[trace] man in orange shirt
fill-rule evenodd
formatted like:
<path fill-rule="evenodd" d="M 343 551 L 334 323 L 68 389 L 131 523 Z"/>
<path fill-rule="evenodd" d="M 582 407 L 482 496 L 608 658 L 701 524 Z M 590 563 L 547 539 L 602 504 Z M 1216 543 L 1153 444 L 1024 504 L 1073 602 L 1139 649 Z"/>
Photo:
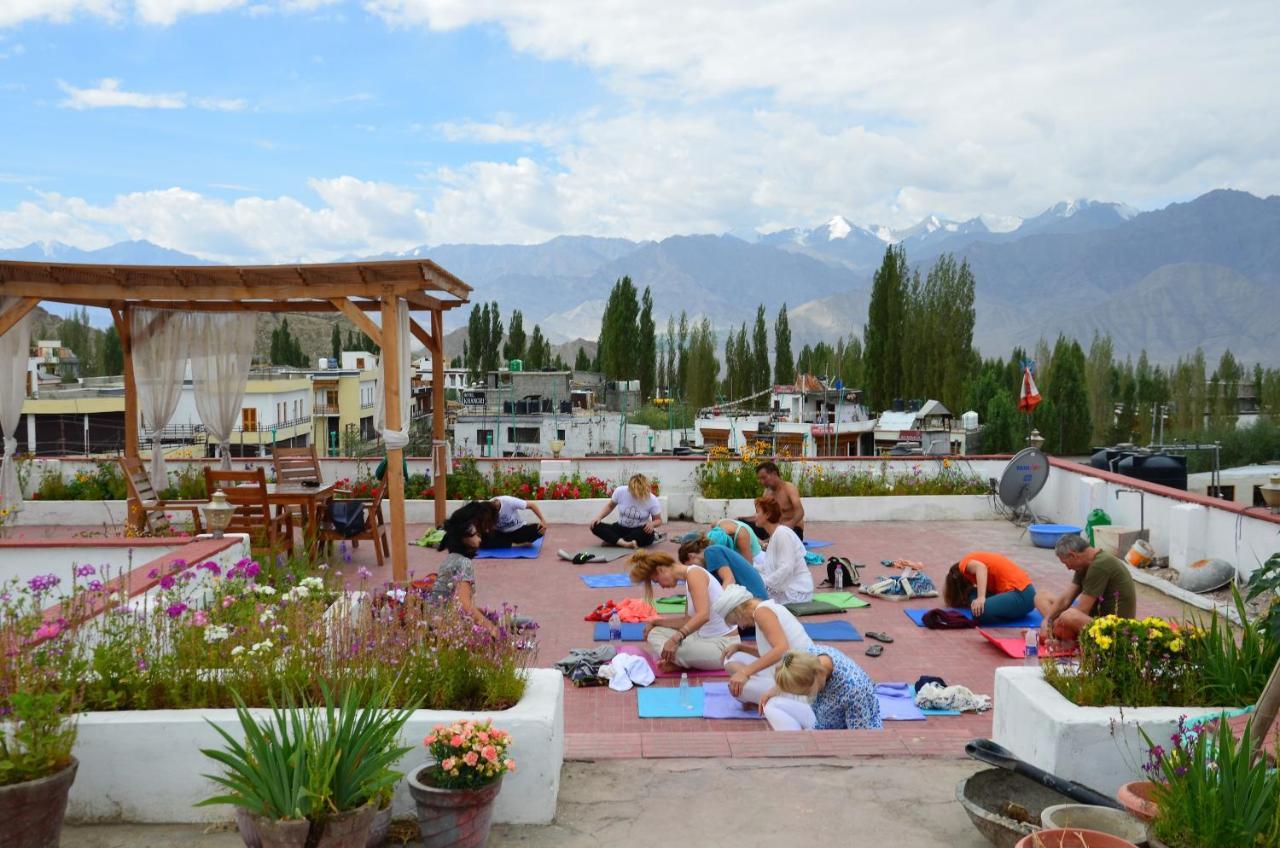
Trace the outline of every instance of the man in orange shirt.
<path fill-rule="evenodd" d="M 1028 574 L 1006 556 L 995 552 L 975 551 L 967 554 L 950 567 L 944 583 L 944 600 L 950 607 L 968 607 L 978 624 L 992 624 L 1020 619 L 1035 609 L 1035 589 Z"/>

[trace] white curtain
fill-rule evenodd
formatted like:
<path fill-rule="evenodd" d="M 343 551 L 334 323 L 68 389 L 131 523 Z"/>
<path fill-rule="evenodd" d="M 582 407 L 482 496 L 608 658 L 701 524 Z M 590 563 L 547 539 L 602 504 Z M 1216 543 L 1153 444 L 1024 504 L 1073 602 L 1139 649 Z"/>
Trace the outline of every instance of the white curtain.
<path fill-rule="evenodd" d="M 26 384 L 30 353 L 30 325 L 33 314 L 29 313 L 0 338 L 0 427 L 3 431 L 3 463 L 0 469 L 0 502 L 11 511 L 22 509 L 22 494 L 17 472 L 15 458 L 18 444 L 16 433 L 26 393 Z M 0 314 L 20 301 L 18 297 L 0 298 Z"/>
<path fill-rule="evenodd" d="M 374 417 L 374 427 L 381 434 L 388 449 L 402 449 L 409 444 L 410 414 L 410 373 L 409 310 L 407 302 L 399 298 L 396 317 L 398 346 L 397 355 L 399 366 L 399 398 L 401 430 L 386 429 L 384 364 L 387 353 L 384 347 L 379 358 Z"/>
<path fill-rule="evenodd" d="M 188 315 L 191 344 L 190 349 L 195 404 L 200 417 L 208 432 L 219 441 L 222 469 L 231 469 L 230 437 L 241 412 L 255 344 L 256 313 L 218 313 L 208 312 Z"/>
<path fill-rule="evenodd" d="M 160 433 L 173 417 L 182 391 L 186 368 L 191 314 L 179 311 L 136 308 L 131 313 L 132 354 L 139 406 L 152 440 L 152 453 L 150 471 L 151 482 L 157 493 L 167 488 L 167 477 Z"/>

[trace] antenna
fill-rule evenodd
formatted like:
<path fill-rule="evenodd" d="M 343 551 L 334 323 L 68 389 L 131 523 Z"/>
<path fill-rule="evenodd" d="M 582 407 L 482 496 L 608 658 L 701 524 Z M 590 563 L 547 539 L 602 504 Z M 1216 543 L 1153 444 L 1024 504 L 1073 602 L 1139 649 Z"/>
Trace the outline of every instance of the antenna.
<path fill-rule="evenodd" d="M 1016 454 L 1005 468 L 997 487 L 997 495 L 1002 504 L 1010 510 L 1009 519 L 1021 526 L 1042 520 L 1030 507 L 1030 502 L 1043 488 L 1047 480 L 1050 466 L 1047 458 L 1039 448 L 1029 447 Z"/>

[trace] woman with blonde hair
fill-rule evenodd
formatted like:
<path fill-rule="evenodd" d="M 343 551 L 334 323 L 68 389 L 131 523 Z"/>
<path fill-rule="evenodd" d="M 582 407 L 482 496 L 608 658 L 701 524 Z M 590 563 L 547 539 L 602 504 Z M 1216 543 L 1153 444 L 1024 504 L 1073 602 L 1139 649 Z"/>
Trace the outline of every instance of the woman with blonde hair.
<path fill-rule="evenodd" d="M 763 696 L 774 688 L 774 667 L 788 651 L 802 651 L 814 644 L 796 617 L 782 605 L 772 600 L 760 600 L 752 596 L 742 585 L 730 585 L 725 587 L 712 609 L 729 624 L 741 628 L 754 626 L 756 635 L 755 646 L 736 642 L 725 649 L 722 658 L 725 670 L 730 673 L 729 690 L 731 695 L 745 704 L 758 704 Z"/>
<path fill-rule="evenodd" d="M 665 552 L 640 551 L 631 556 L 630 578 L 632 582 L 643 585 L 646 600 L 651 601 L 653 596 L 652 583 L 656 582 L 665 589 L 674 589 L 681 580 L 685 581 L 686 615 L 665 617 L 648 622 L 644 634 L 647 642 L 658 655 L 660 668 L 665 671 L 684 669 L 716 670 L 722 667 L 722 658 L 727 648 L 736 642 L 737 630 L 714 611 L 722 590 L 719 583 L 701 566 L 681 564 Z"/>
<path fill-rule="evenodd" d="M 813 645 L 802 651 L 790 651 L 784 654 L 774 671 L 775 689 L 763 696 L 759 703 L 761 712 L 774 730 L 784 731 L 844 729 L 882 729 L 882 722 L 874 683 L 859 666 L 841 652 L 828 646 Z M 809 704 L 793 698 L 778 697 L 779 693 L 810 697 Z"/>
<path fill-rule="evenodd" d="M 636 548 L 649 546 L 656 541 L 655 528 L 662 523 L 661 504 L 657 496 L 653 494 L 651 484 L 643 474 L 635 474 L 629 480 L 627 486 L 616 488 L 602 510 L 590 523 L 591 532 L 607 545 Z M 618 522 L 604 523 L 603 519 L 616 507 L 620 513 Z"/>

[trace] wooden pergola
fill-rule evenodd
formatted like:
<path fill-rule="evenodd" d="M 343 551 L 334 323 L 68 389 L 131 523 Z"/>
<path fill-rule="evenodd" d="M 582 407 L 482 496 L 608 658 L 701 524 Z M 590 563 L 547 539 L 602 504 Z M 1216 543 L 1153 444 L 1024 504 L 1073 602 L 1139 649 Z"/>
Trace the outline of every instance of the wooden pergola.
<path fill-rule="evenodd" d="M 135 458 L 139 452 L 139 412 L 132 357 L 130 311 L 136 308 L 231 312 L 340 312 L 381 347 L 382 355 L 386 427 L 402 430 L 400 398 L 400 347 L 410 342 L 401 338 L 396 318 L 399 302 L 406 302 L 411 314 L 410 331 L 432 354 L 434 515 L 438 524 L 443 522 L 446 502 L 444 365 L 443 312 L 467 303 L 472 288 L 430 260 L 399 260 L 382 262 L 276 266 L 144 266 L 65 264 L 0 261 L 0 295 L 21 298 L 0 315 L 1 336 L 44 300 L 109 309 L 124 351 L 125 420 L 125 455 Z M 389 450 L 387 477 L 394 580 L 407 580 L 407 560 L 402 449 Z M 429 312 L 429 329 L 412 318 L 412 311 Z M 368 312 L 381 312 L 381 327 L 369 318 Z"/>

